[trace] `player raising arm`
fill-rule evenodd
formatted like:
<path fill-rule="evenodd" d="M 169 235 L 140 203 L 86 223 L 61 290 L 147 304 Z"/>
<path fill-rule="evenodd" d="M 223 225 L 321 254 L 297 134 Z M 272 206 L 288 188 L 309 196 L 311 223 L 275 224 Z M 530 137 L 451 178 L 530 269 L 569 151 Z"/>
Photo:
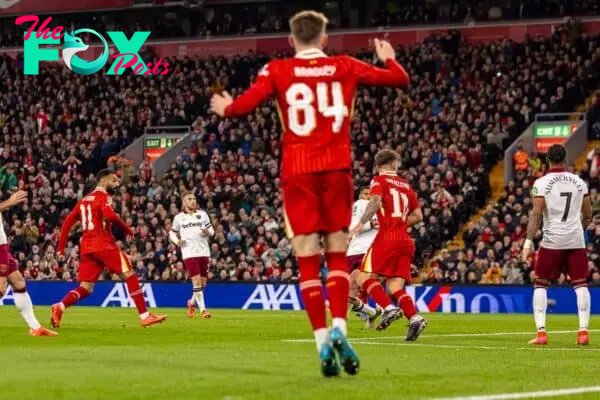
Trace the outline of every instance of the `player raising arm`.
<path fill-rule="evenodd" d="M 214 231 L 208 215 L 205 211 L 198 209 L 196 197 L 193 192 L 184 192 L 181 196 L 183 211 L 175 216 L 169 235 L 169 239 L 181 249 L 182 257 L 193 286 L 192 298 L 188 300 L 188 317 L 193 319 L 195 311 L 194 302 L 199 309 L 203 318 L 210 318 L 211 314 L 206 309 L 204 297 L 204 289 L 207 283 L 209 262 L 210 262 L 210 250 L 208 238 L 214 235 Z"/>
<path fill-rule="evenodd" d="M 299 266 L 301 296 L 312 327 L 321 361 L 321 370 L 326 377 L 340 374 L 336 353 L 347 374 L 357 374 L 359 367 L 358 357 L 347 341 L 347 314 L 350 283 L 347 271 L 347 230 L 350 223 L 354 193 L 351 166 L 350 118 L 354 98 L 358 84 L 403 86 L 409 83 L 408 74 L 395 59 L 395 51 L 387 41 L 374 40 L 377 55 L 387 68 L 377 68 L 348 56 L 328 56 L 322 51 L 327 43 L 326 27 L 327 19 L 323 14 L 313 11 L 303 11 L 290 18 L 290 43 L 296 52 L 295 57 L 270 61 L 259 73 L 256 80 L 248 90 L 234 100 L 228 93 L 214 95 L 210 102 L 212 111 L 223 117 L 239 117 L 251 112 L 262 102 L 274 95 L 277 102 L 283 129 L 281 179 L 286 225 Z M 332 329 L 328 333 L 325 302 L 320 277 L 321 259 L 320 234 L 324 234 L 325 255 L 328 271 L 326 287 L 332 318 Z"/>
<path fill-rule="evenodd" d="M 59 255 L 63 255 L 71 229 L 79 221 L 83 232 L 80 247 L 80 262 L 78 274 L 79 287 L 67 293 L 61 302 L 52 306 L 51 319 L 52 324 L 55 328 L 59 328 L 64 310 L 90 295 L 101 273 L 106 269 L 113 274 L 117 274 L 125 281 L 130 295 L 137 309 L 142 327 L 146 327 L 164 321 L 167 316 L 157 316 L 148 312 L 138 278 L 133 269 L 128 258 L 118 246 L 112 234 L 112 224 L 116 225 L 128 235 L 132 236 L 134 232 L 116 213 L 112 208 L 110 195 L 114 192 L 119 185 L 119 179 L 113 171 L 106 169 L 101 171 L 96 175 L 97 187 L 90 193 L 81 199 L 66 218 L 63 224 L 57 249 Z"/>
<path fill-rule="evenodd" d="M 7 282 L 12 286 L 15 305 L 22 317 L 30 328 L 29 332 L 31 336 L 55 336 L 58 334 L 41 326 L 35 315 L 31 299 L 27 291 L 26 282 L 18 267 L 17 262 L 11 257 L 7 238 L 2 217 L 0 213 L 0 300 L 6 292 Z M 27 192 L 20 190 L 10 196 L 8 200 L 0 202 L 0 212 L 27 201 Z"/>
<path fill-rule="evenodd" d="M 533 241 L 543 219 L 543 235 L 534 266 L 535 277 L 533 301 L 534 317 L 537 329 L 537 336 L 528 343 L 534 345 L 546 345 L 548 341 L 546 330 L 547 288 L 552 282 L 559 278 L 565 267 L 577 297 L 579 324 L 577 344 L 586 346 L 589 342 L 588 331 L 590 316 L 591 299 L 587 281 L 589 273 L 587 255 L 585 250 L 584 227 L 588 225 L 592 218 L 592 211 L 586 183 L 578 176 L 565 170 L 566 150 L 564 146 L 556 144 L 550 147 L 547 154 L 549 168 L 546 175 L 536 180 L 532 189 L 533 206 L 528 225 L 526 238 L 522 254 L 523 261 L 527 262 L 534 246 Z"/>
<path fill-rule="evenodd" d="M 375 155 L 375 166 L 378 170 L 378 175 L 373 179 L 371 187 L 371 197 L 359 224 L 352 229 L 350 234 L 353 235 L 361 231 L 376 213 L 381 228 L 363 261 L 358 279 L 358 283 L 369 296 L 379 305 L 385 309 L 377 330 L 384 330 L 394 321 L 402 317 L 402 312 L 410 320 L 406 341 L 415 341 L 426 326 L 426 320 L 418 314 L 412 298 L 405 292 L 405 285 L 411 281 L 411 273 L 410 268 L 415 250 L 414 242 L 407 233 L 407 227 L 422 221 L 423 217 L 416 194 L 403 178 L 397 176 L 398 162 L 398 154 L 391 150 L 382 150 Z M 380 282 L 381 277 L 386 280 L 388 291 L 399 308 L 392 304 Z"/>

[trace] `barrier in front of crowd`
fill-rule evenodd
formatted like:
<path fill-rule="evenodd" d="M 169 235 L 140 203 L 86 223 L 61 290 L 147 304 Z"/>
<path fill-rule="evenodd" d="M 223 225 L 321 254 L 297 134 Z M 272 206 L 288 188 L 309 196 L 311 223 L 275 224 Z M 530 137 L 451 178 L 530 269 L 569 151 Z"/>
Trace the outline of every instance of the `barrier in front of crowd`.
<path fill-rule="evenodd" d="M 517 151 L 519 146 L 522 146 L 523 150 L 530 154 L 544 154 L 547 149 L 553 144 L 557 143 L 565 145 L 567 149 L 567 163 L 571 165 L 585 149 L 587 144 L 588 130 L 587 123 L 584 113 L 572 112 L 570 113 L 548 113 L 537 114 L 534 121 L 527 128 L 504 152 L 504 178 L 506 183 L 514 178 L 514 155 Z"/>
<path fill-rule="evenodd" d="M 417 308 L 420 312 L 468 313 L 531 313 L 533 288 L 529 286 L 493 285 L 453 286 L 442 285 L 438 286 L 410 286 L 408 291 L 415 301 Z M 298 286 L 294 284 L 258 283 L 239 283 L 210 282 L 205 292 L 208 308 L 274 310 L 299 310 L 303 308 Z M 184 307 L 191 296 L 191 283 L 152 282 L 143 284 L 143 292 L 149 307 Z M 105 307 L 132 307 L 125 284 L 120 282 L 99 282 L 91 296 L 83 300 L 79 305 Z M 69 282 L 32 281 L 27 284 L 34 304 L 47 306 L 59 301 L 70 290 L 77 286 L 77 283 Z M 576 295 L 570 287 L 551 287 L 549 291 L 549 313 L 577 313 Z M 591 290 L 592 306 L 592 313 L 600 313 L 600 288 L 594 286 Z M 14 304 L 12 290 L 9 290 L 0 301 L 0 305 Z"/>

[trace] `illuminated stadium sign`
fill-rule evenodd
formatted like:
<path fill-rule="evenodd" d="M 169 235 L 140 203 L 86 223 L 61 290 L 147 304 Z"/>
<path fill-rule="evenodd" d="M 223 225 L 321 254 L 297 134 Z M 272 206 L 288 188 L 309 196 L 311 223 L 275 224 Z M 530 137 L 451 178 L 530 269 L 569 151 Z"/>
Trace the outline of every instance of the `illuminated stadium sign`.
<path fill-rule="evenodd" d="M 144 153 L 146 160 L 153 161 L 157 159 L 180 140 L 180 136 L 169 136 L 162 135 L 158 136 L 150 136 L 144 139 Z"/>
<path fill-rule="evenodd" d="M 576 123 L 574 124 L 569 122 L 570 123 L 539 123 L 534 128 L 534 135 L 536 143 L 536 149 L 538 153 L 545 153 L 549 147 L 555 144 L 564 144 L 580 124 Z"/>

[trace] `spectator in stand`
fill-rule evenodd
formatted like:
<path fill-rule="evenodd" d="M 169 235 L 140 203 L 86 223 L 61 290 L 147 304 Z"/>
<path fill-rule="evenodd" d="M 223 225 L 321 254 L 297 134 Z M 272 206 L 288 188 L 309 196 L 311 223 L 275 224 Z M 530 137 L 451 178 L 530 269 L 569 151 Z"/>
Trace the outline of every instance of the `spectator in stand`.
<path fill-rule="evenodd" d="M 514 160 L 514 169 L 517 176 L 522 178 L 525 175 L 529 168 L 529 156 L 527 152 L 523 148 L 522 144 L 519 144 L 517 150 L 513 156 Z"/>

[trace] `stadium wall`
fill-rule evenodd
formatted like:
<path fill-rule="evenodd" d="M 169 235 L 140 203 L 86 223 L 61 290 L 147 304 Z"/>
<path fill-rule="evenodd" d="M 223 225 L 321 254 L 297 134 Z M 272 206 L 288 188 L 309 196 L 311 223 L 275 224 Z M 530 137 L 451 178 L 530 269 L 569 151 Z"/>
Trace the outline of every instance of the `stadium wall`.
<path fill-rule="evenodd" d="M 468 313 L 532 313 L 532 287 L 503 285 L 443 286 L 412 286 L 407 290 L 413 297 L 420 312 Z M 206 291 L 207 307 L 213 308 L 275 310 L 302 310 L 302 303 L 297 285 L 292 284 L 248 283 L 216 283 L 209 283 Z M 152 307 L 185 307 L 191 292 L 191 283 L 166 283 L 157 282 L 143 284 L 143 290 L 147 303 Z M 99 282 L 91 296 L 79 304 L 86 306 L 111 307 L 132 307 L 125 284 L 120 282 Z M 76 287 L 77 283 L 66 282 L 30 281 L 28 287 L 34 304 L 47 306 L 59 301 L 70 290 Z M 549 290 L 550 307 L 548 312 L 565 314 L 576 313 L 577 309 L 575 293 L 568 287 L 554 287 Z M 593 314 L 600 313 L 600 287 L 593 287 L 591 291 Z M 12 291 L 10 289 L 0 301 L 0 305 L 14 304 Z"/>

